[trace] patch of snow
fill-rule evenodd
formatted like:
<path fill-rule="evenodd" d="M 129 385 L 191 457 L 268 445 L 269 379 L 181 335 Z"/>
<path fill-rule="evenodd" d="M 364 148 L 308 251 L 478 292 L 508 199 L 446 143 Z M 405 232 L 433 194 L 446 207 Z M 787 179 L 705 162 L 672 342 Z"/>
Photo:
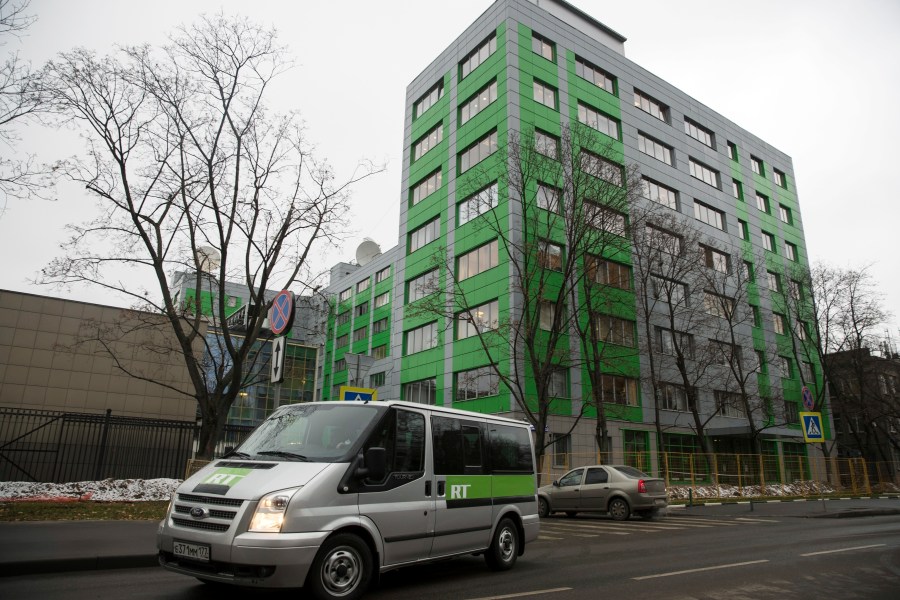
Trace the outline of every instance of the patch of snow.
<path fill-rule="evenodd" d="M 0 501 L 48 500 L 53 501 L 68 501 L 81 500 L 104 501 L 164 501 L 169 499 L 182 480 L 160 478 L 158 479 L 108 479 L 100 481 L 87 481 L 67 483 L 0 482 Z"/>

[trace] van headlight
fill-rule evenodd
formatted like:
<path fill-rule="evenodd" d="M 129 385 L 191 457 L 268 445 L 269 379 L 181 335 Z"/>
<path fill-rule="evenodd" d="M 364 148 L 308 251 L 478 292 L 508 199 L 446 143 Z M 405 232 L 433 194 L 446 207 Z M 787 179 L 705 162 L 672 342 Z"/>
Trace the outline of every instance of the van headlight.
<path fill-rule="evenodd" d="M 275 533 L 279 533 L 282 528 L 287 507 L 292 497 L 299 489 L 300 489 L 299 487 L 282 490 L 268 494 L 261 498 L 250 523 L 249 532 Z"/>

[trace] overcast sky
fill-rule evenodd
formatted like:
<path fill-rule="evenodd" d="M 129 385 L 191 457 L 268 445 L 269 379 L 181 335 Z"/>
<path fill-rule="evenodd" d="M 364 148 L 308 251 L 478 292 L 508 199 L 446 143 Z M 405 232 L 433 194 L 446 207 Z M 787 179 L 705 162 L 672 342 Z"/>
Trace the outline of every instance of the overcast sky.
<path fill-rule="evenodd" d="M 792 157 L 810 259 L 846 266 L 871 265 L 889 308 L 895 315 L 891 336 L 900 343 L 900 230 L 900 69 L 900 3 L 896 0 L 761 0 L 734 2 L 719 0 L 644 0 L 640 2 L 574 0 L 575 5 L 624 36 L 626 56 Z M 351 226 L 359 233 L 343 248 L 316 257 L 321 271 L 337 261 L 353 259 L 357 244 L 369 236 L 386 250 L 397 243 L 401 180 L 405 86 L 491 4 L 491 0 L 418 1 L 210 1 L 32 0 L 31 10 L 39 19 L 24 38 L 5 45 L 36 66 L 62 51 L 81 45 L 106 54 L 117 44 L 162 43 L 178 24 L 193 22 L 202 11 L 246 15 L 263 24 L 274 24 L 297 60 L 297 67 L 284 76 L 269 101 L 278 109 L 299 108 L 319 154 L 329 159 L 340 175 L 348 176 L 361 157 L 388 164 L 387 171 L 355 188 Z M 93 203 L 77 187 L 62 185 L 57 203 L 10 201 L 0 220 L 0 288 L 50 295 L 54 290 L 29 284 L 42 266 L 58 254 L 65 225 L 91 214 Z M 50 161 L 81 150 L 60 134 L 28 128 L 19 147 Z M 68 298 L 117 305 L 128 302 L 92 289 L 73 289 Z"/>

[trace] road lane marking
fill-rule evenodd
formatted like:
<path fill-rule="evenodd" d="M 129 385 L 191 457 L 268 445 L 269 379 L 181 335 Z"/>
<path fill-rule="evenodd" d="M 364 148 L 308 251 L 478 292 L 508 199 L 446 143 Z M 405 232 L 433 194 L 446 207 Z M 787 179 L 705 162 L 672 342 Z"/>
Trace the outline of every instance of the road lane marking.
<path fill-rule="evenodd" d="M 844 552 L 867 549 L 882 547 L 886 546 L 886 544 L 876 544 L 864 546 L 854 547 L 839 549 L 800 554 L 801 557 L 807 557 L 828 554 Z"/>
<path fill-rule="evenodd" d="M 701 572 L 722 569 L 765 563 L 770 561 L 766 559 L 751 561 L 706 567 L 651 575 L 631 578 L 637 581 L 671 576 Z"/>
<path fill-rule="evenodd" d="M 565 539 L 561 537 L 555 537 L 542 535 L 538 535 L 538 540 L 556 540 Z"/>
<path fill-rule="evenodd" d="M 490 596 L 471 599 L 469 600 L 503 600 L 511 598 L 515 598 L 545 594 L 573 590 L 569 587 L 556 588 L 511 594 Z"/>
<path fill-rule="evenodd" d="M 778 523 L 778 520 L 768 519 L 749 518 L 745 517 L 738 517 L 734 520 L 753 523 Z"/>

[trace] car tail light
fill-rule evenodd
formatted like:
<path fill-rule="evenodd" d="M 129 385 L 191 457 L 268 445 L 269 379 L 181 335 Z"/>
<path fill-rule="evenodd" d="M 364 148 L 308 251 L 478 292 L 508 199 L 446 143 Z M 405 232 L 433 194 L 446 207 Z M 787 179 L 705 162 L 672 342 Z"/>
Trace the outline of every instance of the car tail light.
<path fill-rule="evenodd" d="M 647 488 L 644 480 L 640 479 L 638 483 L 638 493 L 647 493 Z"/>

